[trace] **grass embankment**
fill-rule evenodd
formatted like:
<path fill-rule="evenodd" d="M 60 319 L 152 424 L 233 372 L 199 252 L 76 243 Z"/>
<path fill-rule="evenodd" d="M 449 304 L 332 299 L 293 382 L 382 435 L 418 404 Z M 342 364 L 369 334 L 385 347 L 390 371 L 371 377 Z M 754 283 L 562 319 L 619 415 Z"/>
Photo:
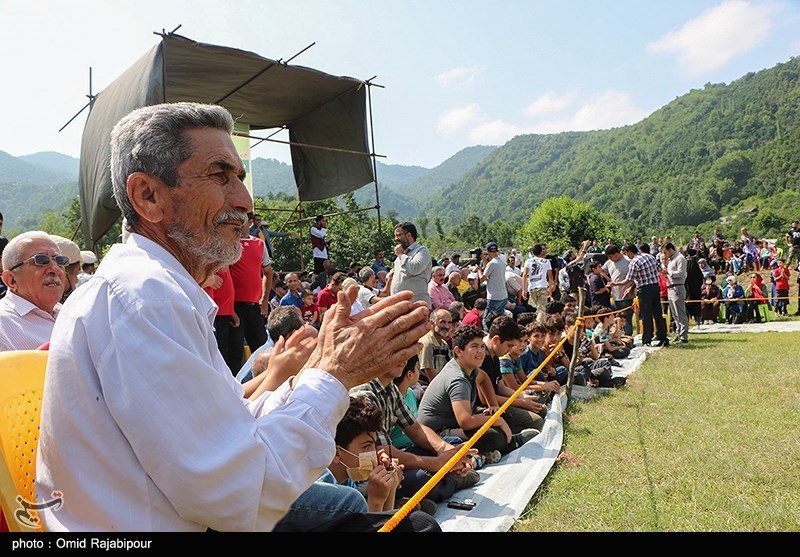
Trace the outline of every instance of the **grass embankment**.
<path fill-rule="evenodd" d="M 800 531 L 800 333 L 692 334 L 688 343 L 655 352 L 629 380 L 627 386 L 599 399 L 571 404 L 565 413 L 565 451 L 570 457 L 558 461 L 513 530 L 517 531 L 696 532 L 727 531 Z"/>

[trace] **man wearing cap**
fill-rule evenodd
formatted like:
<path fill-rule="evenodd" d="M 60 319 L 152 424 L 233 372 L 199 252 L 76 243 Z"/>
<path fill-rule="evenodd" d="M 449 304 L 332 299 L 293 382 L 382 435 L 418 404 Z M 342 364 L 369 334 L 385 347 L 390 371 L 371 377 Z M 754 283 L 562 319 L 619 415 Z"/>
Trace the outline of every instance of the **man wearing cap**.
<path fill-rule="evenodd" d="M 504 311 L 508 301 L 508 292 L 506 288 L 505 275 L 506 262 L 500 257 L 498 245 L 494 242 L 489 242 L 486 246 L 483 256 L 485 264 L 483 269 L 478 268 L 478 272 L 481 282 L 486 282 L 486 288 L 487 310 L 484 319 L 484 326 L 486 326 L 486 316 L 491 313 L 497 311 Z"/>
<path fill-rule="evenodd" d="M 88 281 L 95 272 L 96 269 L 97 257 L 94 252 L 87 250 L 83 250 L 80 252 L 81 266 L 81 271 L 78 275 L 77 280 L 77 287 Z"/>
<path fill-rule="evenodd" d="M 469 310 L 473 308 L 476 300 L 480 298 L 486 299 L 486 287 L 480 282 L 480 278 L 477 272 L 473 271 L 467 274 L 466 278 L 469 288 L 462 293 L 461 300 L 467 309 Z"/>
<path fill-rule="evenodd" d="M 60 307 L 60 302 L 66 282 L 65 268 L 69 262 L 69 257 L 60 253 L 58 246 L 47 233 L 40 231 L 29 231 L 21 234 L 10 240 L 2 255 L 2 277 L 9 290 L 0 302 L 0 351 L 36 349 L 49 341 Z"/>
<path fill-rule="evenodd" d="M 55 235 L 50 236 L 56 244 L 60 253 L 69 257 L 69 264 L 65 267 L 66 281 L 65 287 L 60 301 L 63 305 L 67 298 L 75 289 L 79 284 L 78 277 L 81 270 L 81 252 L 79 246 L 69 239 Z"/>
<path fill-rule="evenodd" d="M 413 301 L 425 301 L 430 309 L 431 301 L 428 289 L 428 283 L 431 277 L 432 259 L 428 248 L 417 243 L 417 230 L 414 224 L 406 221 L 395 225 L 394 236 L 397 243 L 394 249 L 396 256 L 391 284 L 391 295 L 408 289 L 414 293 Z"/>
<path fill-rule="evenodd" d="M 542 244 L 536 244 L 532 247 L 534 256 L 526 261 L 523 271 L 522 280 L 522 298 L 537 310 L 537 320 L 542 323 L 546 314 L 545 309 L 549 296 L 555 289 L 555 283 L 550 272 L 552 268 L 549 260 L 544 257 L 544 249 Z"/>

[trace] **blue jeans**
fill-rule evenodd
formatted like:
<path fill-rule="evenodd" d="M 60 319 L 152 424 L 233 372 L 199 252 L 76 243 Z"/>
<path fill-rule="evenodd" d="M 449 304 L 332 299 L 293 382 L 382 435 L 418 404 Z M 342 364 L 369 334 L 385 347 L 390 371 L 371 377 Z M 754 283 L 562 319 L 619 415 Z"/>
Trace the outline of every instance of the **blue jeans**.
<path fill-rule="evenodd" d="M 287 513 L 276 526 L 276 530 L 283 522 L 302 521 L 324 521 L 339 517 L 348 513 L 368 513 L 367 501 L 357 489 L 337 483 L 335 478 L 330 471 L 326 469 L 322 476 L 295 500 Z"/>
<path fill-rule="evenodd" d="M 507 304 L 507 299 L 506 298 L 498 300 L 487 300 L 487 306 L 485 314 L 484 312 L 483 323 L 484 329 L 488 330 L 486 323 L 486 319 L 488 315 L 494 311 L 504 311 Z"/>

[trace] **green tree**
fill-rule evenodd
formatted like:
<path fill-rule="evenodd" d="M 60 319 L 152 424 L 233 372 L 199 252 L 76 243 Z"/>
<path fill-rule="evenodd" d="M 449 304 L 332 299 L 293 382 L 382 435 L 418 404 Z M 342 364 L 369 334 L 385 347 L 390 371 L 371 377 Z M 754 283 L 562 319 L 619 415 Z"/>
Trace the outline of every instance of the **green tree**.
<path fill-rule="evenodd" d="M 593 239 L 619 238 L 621 227 L 615 218 L 594 209 L 591 205 L 577 201 L 567 197 L 560 197 L 547 200 L 533 212 L 530 218 L 517 234 L 523 246 L 543 242 L 548 244 L 548 252 L 555 253 L 579 246 L 584 240 Z"/>

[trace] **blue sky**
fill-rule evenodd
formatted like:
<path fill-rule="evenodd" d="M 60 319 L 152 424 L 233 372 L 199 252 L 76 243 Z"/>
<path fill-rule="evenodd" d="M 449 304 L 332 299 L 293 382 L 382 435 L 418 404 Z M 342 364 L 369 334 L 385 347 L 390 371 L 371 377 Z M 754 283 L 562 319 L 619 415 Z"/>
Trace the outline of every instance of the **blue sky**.
<path fill-rule="evenodd" d="M 203 42 L 249 50 L 272 59 L 287 59 L 312 43 L 316 44 L 292 62 L 334 74 L 374 80 L 386 88 L 372 90 L 376 149 L 386 163 L 434 167 L 464 147 L 477 144 L 498 145 L 519 134 L 601 129 L 635 123 L 671 100 L 707 83 L 728 83 L 748 72 L 769 68 L 800 53 L 800 3 L 796 0 L 588 0 L 404 1 L 240 0 L 235 2 L 210 0 L 62 1 L 0 0 L 0 67 L 2 71 L 0 149 L 16 156 L 42 151 L 55 151 L 78 157 L 86 111 L 59 134 L 58 129 L 87 102 L 88 68 L 92 66 L 94 93 L 101 90 L 159 41 L 154 32 L 182 26 L 178 33 Z M 289 162 L 288 147 L 260 145 L 253 150 L 252 157 L 272 157 Z"/>

